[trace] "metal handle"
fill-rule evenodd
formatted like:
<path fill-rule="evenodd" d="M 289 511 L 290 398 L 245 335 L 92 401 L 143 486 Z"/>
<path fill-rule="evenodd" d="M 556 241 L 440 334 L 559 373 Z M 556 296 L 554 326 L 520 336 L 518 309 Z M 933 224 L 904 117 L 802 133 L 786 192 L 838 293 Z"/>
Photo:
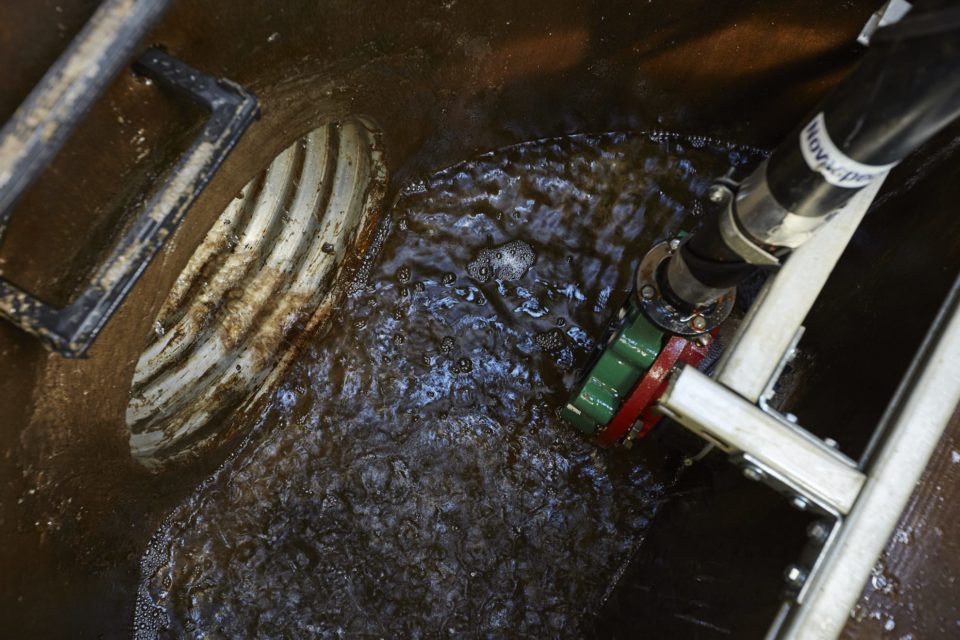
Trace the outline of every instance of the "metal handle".
<path fill-rule="evenodd" d="M 171 0 L 105 0 L 0 131 L 0 239 L 3 234 L 13 206 L 25 190 L 40 174 L 58 152 L 91 106 L 130 58 L 138 44 L 169 6 Z"/>
<path fill-rule="evenodd" d="M 82 357 L 101 330 L 244 132 L 259 114 L 256 96 L 232 82 L 207 76 L 158 49 L 150 49 L 133 65 L 136 71 L 156 81 L 158 85 L 175 90 L 211 112 L 201 133 L 169 173 L 165 183 L 153 196 L 108 256 L 103 260 L 83 291 L 65 308 L 56 308 L 41 301 L 0 277 L 0 315 L 37 337 L 48 347 L 68 357 Z M 16 179 L 0 176 L 0 204 L 13 201 L 36 174 Z M 44 165 L 55 152 L 41 146 L 28 154 L 28 172 Z M 92 83 L 85 77 L 76 90 L 100 91 L 105 82 Z M 75 125 L 80 116 L 50 120 L 51 126 Z M 4 149 L 8 139 L 0 137 L 0 150 Z M 72 102 L 88 105 L 93 99 Z M 0 234 L 5 219 L 0 212 Z M 48 123 L 44 121 L 36 127 L 41 131 Z M 0 164 L 0 174 L 10 168 Z"/>

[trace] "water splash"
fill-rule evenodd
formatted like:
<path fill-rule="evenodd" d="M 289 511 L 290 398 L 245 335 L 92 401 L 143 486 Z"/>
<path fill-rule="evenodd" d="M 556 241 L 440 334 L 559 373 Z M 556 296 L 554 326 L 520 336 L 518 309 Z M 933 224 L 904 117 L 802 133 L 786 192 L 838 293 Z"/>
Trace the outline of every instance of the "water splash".
<path fill-rule="evenodd" d="M 488 282 L 492 279 L 513 281 L 521 279 L 535 262 L 536 255 L 530 245 L 520 240 L 514 240 L 497 247 L 482 250 L 476 258 L 468 264 L 467 269 L 470 276 L 482 283 Z"/>

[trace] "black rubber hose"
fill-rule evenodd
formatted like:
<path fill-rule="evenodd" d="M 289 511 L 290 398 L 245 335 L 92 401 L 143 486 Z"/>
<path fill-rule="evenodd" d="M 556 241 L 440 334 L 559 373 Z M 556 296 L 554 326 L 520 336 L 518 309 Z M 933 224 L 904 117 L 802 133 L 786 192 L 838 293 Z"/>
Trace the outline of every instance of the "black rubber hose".
<path fill-rule="evenodd" d="M 768 161 L 766 177 L 771 194 L 785 210 L 804 216 L 824 216 L 844 205 L 863 186 L 835 186 L 809 166 L 801 151 L 800 136 L 816 115 L 822 113 L 830 140 L 846 156 L 863 165 L 882 166 L 898 162 L 934 135 L 960 114 L 960 6 L 949 3 L 930 2 L 928 11 L 920 12 L 916 8 L 901 21 L 877 31 L 870 49 L 860 64 L 773 153 Z M 694 276 L 704 284 L 718 288 L 735 286 L 754 270 L 726 245 L 719 232 L 719 216 L 716 211 L 708 215 L 680 252 Z"/>
<path fill-rule="evenodd" d="M 719 289 L 733 287 L 752 273 L 755 267 L 743 261 L 741 257 L 730 249 L 722 238 L 719 227 L 720 215 L 713 211 L 703 222 L 681 248 L 680 254 L 691 272 L 700 282 L 710 287 Z"/>
<path fill-rule="evenodd" d="M 951 7 L 932 13 L 909 15 L 900 22 L 880 30 L 874 36 L 870 50 L 852 74 L 818 106 L 814 113 L 823 113 L 830 140 L 846 156 L 864 165 L 886 165 L 899 162 L 960 114 L 960 26 L 952 19 L 959 7 Z M 772 153 L 768 163 L 767 180 L 772 195 L 787 210 L 799 215 L 821 217 L 844 205 L 859 189 L 829 184 L 819 172 L 811 170 L 803 156 L 798 141 L 809 119 Z M 917 29 L 918 24 L 953 25 L 952 31 Z"/>

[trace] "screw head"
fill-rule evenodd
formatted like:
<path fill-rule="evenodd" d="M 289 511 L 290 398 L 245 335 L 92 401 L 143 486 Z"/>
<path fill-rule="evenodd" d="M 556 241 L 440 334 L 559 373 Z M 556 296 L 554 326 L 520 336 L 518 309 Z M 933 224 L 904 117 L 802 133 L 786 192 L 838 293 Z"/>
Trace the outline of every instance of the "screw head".
<path fill-rule="evenodd" d="M 825 438 L 824 440 L 824 444 L 833 449 L 838 449 L 839 447 L 838 442 L 831 438 Z"/>
<path fill-rule="evenodd" d="M 702 316 L 698 315 L 693 317 L 690 321 L 690 325 L 694 330 L 699 331 L 705 331 L 707 324 L 706 319 Z"/>
<path fill-rule="evenodd" d="M 796 495 L 791 500 L 791 505 L 798 510 L 805 511 L 809 506 L 809 501 L 802 496 Z"/>
<path fill-rule="evenodd" d="M 641 294 L 642 298 L 647 300 L 651 299 L 655 296 L 656 292 L 655 288 L 651 285 L 647 284 L 641 288 Z"/>
<path fill-rule="evenodd" d="M 784 577 L 788 587 L 798 589 L 802 587 L 807 578 L 807 572 L 799 566 L 795 564 L 788 566 L 784 573 Z"/>
<path fill-rule="evenodd" d="M 669 245 L 671 250 L 675 251 L 680 247 L 681 241 L 679 238 L 673 238 L 675 239 L 671 239 Z"/>
<path fill-rule="evenodd" d="M 725 190 L 718 185 L 713 185 L 708 189 L 707 194 L 709 201 L 715 203 L 719 203 L 723 201 L 725 197 Z"/>
<path fill-rule="evenodd" d="M 807 527 L 806 532 L 808 537 L 816 542 L 823 543 L 829 536 L 831 529 L 827 524 L 819 520 L 817 520 L 810 523 Z"/>
<path fill-rule="evenodd" d="M 748 465 L 743 468 L 742 473 L 747 479 L 758 482 L 762 480 L 765 476 L 764 472 L 756 466 L 752 465 Z"/>

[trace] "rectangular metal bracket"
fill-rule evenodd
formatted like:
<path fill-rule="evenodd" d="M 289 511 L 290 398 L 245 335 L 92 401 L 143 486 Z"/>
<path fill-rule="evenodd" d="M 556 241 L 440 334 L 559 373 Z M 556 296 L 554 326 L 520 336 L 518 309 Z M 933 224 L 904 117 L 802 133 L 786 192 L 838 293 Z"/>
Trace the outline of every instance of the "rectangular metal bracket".
<path fill-rule="evenodd" d="M 667 392 L 659 401 L 665 413 L 727 452 L 747 456 L 743 459 L 752 461 L 768 475 L 767 481 L 780 486 L 793 495 L 804 497 L 827 513 L 848 513 L 866 479 L 853 461 L 812 436 L 779 421 L 759 408 L 692 367 L 685 367 L 674 378 Z"/>
<path fill-rule="evenodd" d="M 13 207 L 26 188 L 38 177 L 58 152 L 92 105 L 133 54 L 138 44 L 171 4 L 171 0 L 105 0 L 0 131 L 0 240 L 3 235 Z"/>
<path fill-rule="evenodd" d="M 48 347 L 68 357 L 82 357 L 94 340 L 242 135 L 259 113 L 256 96 L 232 82 L 207 76 L 158 49 L 150 49 L 133 64 L 135 71 L 154 80 L 162 87 L 172 89 L 208 110 L 210 114 L 202 131 L 168 174 L 164 183 L 153 195 L 106 258 L 102 260 L 85 288 L 66 307 L 58 308 L 45 303 L 0 277 L 0 315 L 37 337 Z M 6 140 L 0 140 L 1 149 Z"/>
<path fill-rule="evenodd" d="M 797 425 L 795 416 L 783 415 L 770 405 L 777 384 L 803 333 L 802 324 L 883 181 L 877 181 L 856 194 L 834 219 L 791 255 L 778 273 L 771 278 L 746 316 L 714 373 L 715 381 L 689 366 L 674 374 L 669 390 L 660 400 L 661 411 L 729 453 L 733 463 L 743 468 L 747 477 L 762 482 L 789 497 L 794 506 L 820 514 L 807 531 L 809 541 L 799 560 L 785 571 L 784 602 L 768 633 L 767 640 L 835 638 L 841 631 L 920 476 L 960 399 L 960 278 L 956 283 L 910 369 L 881 422 L 865 456 L 857 463 L 835 449 L 830 440 L 821 440 Z"/>

